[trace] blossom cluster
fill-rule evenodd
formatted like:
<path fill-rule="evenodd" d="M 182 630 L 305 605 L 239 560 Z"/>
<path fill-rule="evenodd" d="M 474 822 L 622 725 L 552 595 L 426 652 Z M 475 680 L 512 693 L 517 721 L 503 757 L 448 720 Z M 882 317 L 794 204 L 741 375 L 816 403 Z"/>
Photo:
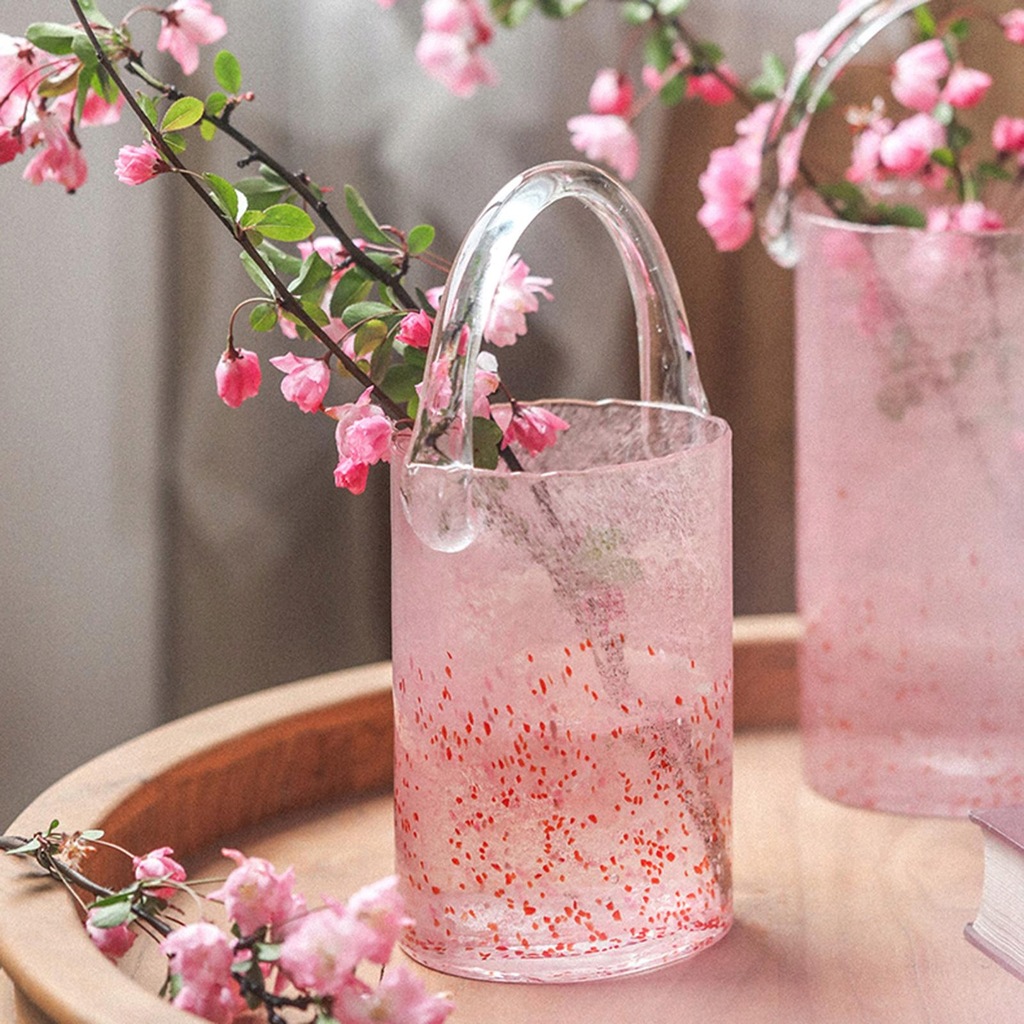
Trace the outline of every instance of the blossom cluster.
<path fill-rule="evenodd" d="M 423 1024 L 442 1024 L 454 1007 L 447 998 L 429 993 L 423 983 L 402 964 L 388 966 L 375 986 L 359 976 L 362 964 L 385 968 L 403 931 L 413 922 L 407 917 L 393 876 L 359 889 L 345 904 L 330 899 L 313 909 L 296 889 L 294 870 L 278 871 L 269 861 L 226 848 L 222 853 L 236 865 L 219 887 L 204 898 L 223 905 L 230 931 L 205 918 L 169 930 L 159 946 L 168 959 L 167 995 L 175 1006 L 217 1024 L 230 1024 L 258 1006 L 316 1008 L 321 1024 L 399 1024 L 410 1020 Z M 132 858 L 136 885 L 93 903 L 84 924 L 95 945 L 112 961 L 121 958 L 135 942 L 140 917 L 165 915 L 171 900 L 184 891 L 198 895 L 169 846 Z"/>
<path fill-rule="evenodd" d="M 839 182 L 804 174 L 836 216 L 869 223 L 892 223 L 938 230 L 997 230 L 1004 226 L 1003 214 L 985 204 L 983 193 L 989 181 L 1024 177 L 1024 116 L 1000 114 L 990 121 L 990 154 L 976 155 L 972 133 L 959 115 L 984 103 L 993 81 L 988 73 L 967 63 L 962 52 L 974 22 L 995 22 L 1009 43 L 1024 43 L 1024 9 L 1013 8 L 998 16 L 966 8 L 937 25 L 924 4 L 914 12 L 920 38 L 893 62 L 889 92 L 897 110 L 891 113 L 882 97 L 847 113 L 854 139 Z M 670 106 L 688 99 L 716 105 L 734 102 L 745 107 L 734 144 L 715 149 L 698 183 L 704 202 L 697 217 L 721 252 L 741 248 L 753 235 L 763 149 L 773 108 L 787 81 L 787 65 L 775 55 L 765 55 L 761 74 L 743 83 L 715 44 L 699 39 L 683 21 L 690 0 L 620 0 L 619 9 L 642 48 L 623 46 L 623 66 L 598 70 L 588 97 L 588 112 L 568 120 L 571 145 L 589 158 L 606 164 L 627 181 L 636 174 L 641 157 L 634 122 L 655 97 Z M 424 6 L 424 25 L 433 24 L 432 3 L 439 2 L 473 11 L 475 23 L 486 17 L 474 0 L 429 0 Z M 522 5 L 494 3 L 491 10 L 507 27 L 517 25 L 524 15 Z M 473 91 L 452 70 L 442 75 L 416 50 L 426 67 L 461 96 Z M 586 4 L 551 0 L 540 8 L 550 16 L 568 17 Z M 819 30 L 811 28 L 795 39 L 794 64 L 818 41 Z M 914 186 L 921 200 L 914 205 L 887 200 L 899 184 Z M 473 62 L 482 67 L 481 48 L 494 37 L 489 25 L 475 36 Z M 796 158 L 799 140 L 791 139 L 794 178 L 805 170 Z M 631 52 L 642 52 L 639 69 L 632 74 L 626 65 Z M 495 81 L 492 69 L 473 78 L 473 86 Z M 839 0 L 840 11 L 854 0 Z"/>
<path fill-rule="evenodd" d="M 280 329 L 292 349 L 268 360 L 282 374 L 281 393 L 304 412 L 322 414 L 333 420 L 338 459 L 334 474 L 336 485 L 358 494 L 365 489 L 370 467 L 389 458 L 393 433 L 412 424 L 423 394 L 426 359 L 441 288 L 429 288 L 416 299 L 404 283 L 413 259 L 443 271 L 445 262 L 430 251 L 434 230 L 423 224 L 406 233 L 380 224 L 354 189 L 345 187 L 345 201 L 356 231 L 344 232 L 327 205 L 328 190 L 279 165 L 228 118 L 252 93 L 242 91 L 241 67 L 232 53 L 220 50 L 213 64 L 219 88 L 204 99 L 157 81 L 143 66 L 128 25 L 139 14 L 155 14 L 161 19 L 157 49 L 171 54 L 186 75 L 198 68 L 201 48 L 222 39 L 228 27 L 208 0 L 174 0 L 161 8 L 138 6 L 116 25 L 89 3 L 89 21 L 64 26 L 46 22 L 30 26 L 24 37 L 0 35 L 0 161 L 11 161 L 26 149 L 37 149 L 24 174 L 34 182 L 59 181 L 71 192 L 86 182 L 86 166 L 79 137 L 80 127 L 115 122 L 127 103 L 142 123 L 144 140 L 120 148 L 114 170 L 120 182 L 137 187 L 160 175 L 178 174 L 208 186 L 203 198 L 241 245 L 246 268 L 262 295 L 239 304 L 232 316 L 228 344 L 215 369 L 217 393 L 233 409 L 259 393 L 264 375 L 257 352 L 235 343 L 234 318 L 243 306 L 252 306 L 249 323 L 256 333 Z M 478 51 L 491 38 L 486 15 L 473 0 L 428 0 L 424 10 L 426 30 L 417 53 L 460 96 L 494 77 Z M 498 468 L 505 449 L 514 444 L 535 455 L 568 426 L 548 411 L 518 404 L 500 381 L 493 353 L 484 353 L 476 370 L 474 418 L 488 428 L 478 454 L 482 467 Z M 549 279 L 532 275 L 526 263 L 516 256 L 509 263 L 491 308 L 483 339 L 496 347 L 509 346 L 527 331 L 526 316 L 552 297 Z M 260 156 L 259 175 L 232 183 L 213 173 L 200 174 L 180 162 L 192 131 L 206 139 L 223 130 L 248 151 L 244 166 Z M 358 384 L 354 401 L 329 402 L 331 383 L 350 384 Z M 129 96 L 121 73 L 137 76 L 155 93 Z M 491 414 L 490 397 L 499 394 L 508 406 L 499 423 Z M 331 233 L 315 236 L 312 207 Z M 455 369 L 437 364 L 433 371 L 440 376 Z M 281 242 L 298 244 L 296 253 L 279 246 Z M 443 379 L 432 393 L 446 393 Z"/>

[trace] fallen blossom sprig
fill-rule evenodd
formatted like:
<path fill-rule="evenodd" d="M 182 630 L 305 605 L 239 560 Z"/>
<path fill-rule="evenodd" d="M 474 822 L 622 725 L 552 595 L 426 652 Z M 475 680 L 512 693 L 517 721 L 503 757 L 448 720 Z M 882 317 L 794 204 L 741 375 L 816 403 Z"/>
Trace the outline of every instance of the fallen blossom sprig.
<path fill-rule="evenodd" d="M 167 979 L 160 993 L 175 1006 L 218 1024 L 245 1019 L 250 1011 L 260 1010 L 268 1024 L 286 1024 L 285 1011 L 313 1012 L 308 1024 L 400 1024 L 414 1019 L 419 1024 L 442 1024 L 455 1006 L 446 996 L 430 994 L 421 980 L 402 964 L 388 965 L 399 937 L 410 922 L 392 876 L 359 889 L 345 904 L 330 899 L 313 909 L 295 888 L 294 869 L 279 871 L 268 861 L 227 848 L 221 852 L 236 865 L 222 881 L 191 880 L 167 845 L 137 856 L 104 839 L 102 831 L 62 832 L 57 821 L 30 838 L 0 836 L 0 851 L 34 860 L 48 874 L 66 886 L 81 909 L 87 934 L 102 954 L 115 962 L 125 955 L 142 932 L 154 938 L 167 959 Z M 119 852 L 129 861 L 134 881 L 115 891 L 94 882 L 83 871 L 83 863 L 100 844 Z M 174 901 L 185 897 L 199 909 L 200 919 L 189 922 Z M 228 928 L 213 923 L 205 914 L 209 903 L 220 905 Z"/>
<path fill-rule="evenodd" d="M 157 14 L 161 25 L 157 48 L 172 55 L 187 76 L 199 66 L 199 48 L 222 39 L 228 28 L 206 0 L 177 0 L 163 7 L 136 6 L 116 24 L 101 13 L 93 0 L 68 0 L 78 20 L 74 24 L 36 23 L 22 37 L 0 36 L 0 164 L 35 150 L 24 175 L 34 182 L 53 181 L 74 192 L 86 182 L 87 168 L 79 136 L 81 126 L 114 124 L 127 106 L 143 128 L 143 142 L 122 146 L 114 168 L 120 182 L 135 187 L 165 176 L 180 178 L 232 236 L 250 278 L 260 294 L 237 303 L 229 319 L 227 344 L 214 372 L 219 396 L 233 408 L 258 395 L 264 378 L 258 352 L 236 341 L 238 312 L 248 309 L 248 327 L 257 334 L 278 330 L 297 346 L 317 344 L 317 356 L 291 350 L 269 360 L 283 375 L 281 393 L 304 412 L 323 414 L 335 421 L 336 484 L 358 494 L 364 489 L 370 467 L 390 457 L 392 433 L 408 428 L 416 417 L 440 288 L 414 289 L 407 280 L 414 263 L 444 272 L 448 262 L 431 251 L 435 231 L 424 223 L 406 231 L 380 221 L 353 187 L 345 186 L 342 196 L 353 229 L 346 231 L 328 202 L 332 191 L 284 165 L 233 122 L 234 115 L 256 97 L 243 87 L 241 64 L 229 50 L 219 51 L 212 65 L 218 88 L 203 99 L 151 75 L 133 43 L 129 23 L 141 14 Z M 513 256 L 492 308 L 484 339 L 498 346 L 511 344 L 526 331 L 525 314 L 538 310 L 538 295 L 550 300 L 550 280 L 533 276 L 522 259 Z M 523 437 L 540 444 L 537 432 L 516 429 L 526 407 L 516 404 L 506 430 L 496 428 L 487 400 L 475 408 L 479 466 L 521 468 L 510 442 L 533 454 Z M 185 166 L 183 156 L 197 134 L 206 141 L 220 132 L 242 147 L 239 170 L 255 166 L 257 172 L 236 181 Z M 338 379 L 354 381 L 360 391 L 357 400 L 331 405 L 325 400 L 331 384 Z M 137 78 L 147 88 L 132 93 L 125 76 Z"/>

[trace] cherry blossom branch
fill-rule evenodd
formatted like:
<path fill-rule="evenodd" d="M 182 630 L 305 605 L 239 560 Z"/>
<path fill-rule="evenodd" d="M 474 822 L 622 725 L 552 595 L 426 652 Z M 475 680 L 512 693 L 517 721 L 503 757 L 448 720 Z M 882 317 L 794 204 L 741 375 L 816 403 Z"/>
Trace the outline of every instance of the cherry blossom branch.
<path fill-rule="evenodd" d="M 416 310 L 419 306 L 402 284 L 404 269 L 391 274 L 364 253 L 334 215 L 325 199 L 311 188 L 309 177 L 303 171 L 294 172 L 230 122 L 229 106 L 224 114 L 204 113 L 203 120 L 213 125 L 247 151 L 248 155 L 236 164 L 241 168 L 255 162 L 261 163 L 278 174 L 299 197 L 313 210 L 329 232 L 337 238 L 355 265 L 392 290 L 397 299 L 409 310 Z M 184 94 L 174 86 L 156 79 L 142 64 L 139 55 L 133 53 L 126 62 L 125 68 L 171 101 L 182 98 Z"/>
<path fill-rule="evenodd" d="M 371 389 L 376 400 L 389 417 L 396 422 L 406 418 L 404 410 L 395 402 L 341 349 L 312 318 L 291 293 L 287 286 L 249 238 L 221 209 L 213 198 L 188 170 L 129 89 L 84 14 L 79 0 L 69 0 L 103 68 L 120 90 L 132 112 L 150 135 L 165 162 L 177 172 L 200 199 L 206 205 L 273 286 L 279 304 L 314 335 L 321 344 L 329 350 L 352 376 L 366 388 Z"/>

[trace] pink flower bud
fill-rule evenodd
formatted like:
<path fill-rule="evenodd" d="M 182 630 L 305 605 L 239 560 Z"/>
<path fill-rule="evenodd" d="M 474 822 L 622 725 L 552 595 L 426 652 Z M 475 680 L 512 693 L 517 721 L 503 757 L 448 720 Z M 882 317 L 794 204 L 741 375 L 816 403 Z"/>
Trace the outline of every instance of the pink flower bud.
<path fill-rule="evenodd" d="M 1013 9 L 1002 16 L 999 20 L 1004 32 L 1005 37 L 1011 42 L 1024 45 L 1024 9 Z"/>
<path fill-rule="evenodd" d="M 697 98 L 711 105 L 723 105 L 731 101 L 736 95 L 735 91 L 729 84 L 738 82 L 734 73 L 726 64 L 718 65 L 716 72 L 708 72 L 700 74 L 692 74 L 688 77 L 686 94 L 688 98 Z"/>
<path fill-rule="evenodd" d="M 116 961 L 130 949 L 136 938 L 136 933 L 126 924 L 106 928 L 95 926 L 94 921 L 95 911 L 90 911 L 86 919 L 85 926 L 87 933 L 94 944 L 109 960 Z"/>
<path fill-rule="evenodd" d="M 115 170 L 118 180 L 127 185 L 136 185 L 146 182 L 158 174 L 169 170 L 168 166 L 151 143 L 147 142 L 140 146 L 124 145 L 119 151 L 115 164 Z"/>
<path fill-rule="evenodd" d="M 932 152 L 945 144 L 945 132 L 943 126 L 928 114 L 921 113 L 907 119 L 900 123 L 889 133 L 882 138 L 880 145 L 880 161 L 885 168 L 900 177 L 912 177 L 925 169 L 930 162 Z"/>
<path fill-rule="evenodd" d="M 216 381 L 218 395 L 229 407 L 236 408 L 244 401 L 258 394 L 261 382 L 261 369 L 257 355 L 251 351 L 229 347 L 223 354 L 216 368 Z"/>
<path fill-rule="evenodd" d="M 950 62 L 942 39 L 931 39 L 911 47 L 898 57 L 893 68 L 892 92 L 898 101 L 910 109 L 927 112 L 932 110 L 940 97 L 939 81 L 950 72 Z"/>
<path fill-rule="evenodd" d="M 635 176 L 639 165 L 639 142 L 628 122 L 619 115 L 578 115 L 570 119 L 567 125 L 571 135 L 571 143 L 574 148 L 582 152 L 591 160 L 605 162 L 625 180 L 630 180 Z"/>
<path fill-rule="evenodd" d="M 591 113 L 598 115 L 612 114 L 626 117 L 629 113 L 633 99 L 633 87 L 628 77 L 612 68 L 605 68 L 598 72 L 591 87 L 588 98 L 588 105 Z"/>
<path fill-rule="evenodd" d="M 161 847 L 150 852 L 141 857 L 133 857 L 134 876 L 138 880 L 163 879 L 182 882 L 186 880 L 186 873 L 182 865 L 172 858 L 173 849 L 169 847 Z M 164 899 L 170 899 L 175 891 L 172 886 L 148 889 L 152 894 Z"/>
<path fill-rule="evenodd" d="M 993 124 L 992 133 L 992 145 L 999 153 L 1019 153 L 1024 151 L 1024 118 L 1017 118 L 1005 116 L 999 116 Z"/>
<path fill-rule="evenodd" d="M 992 77 L 983 71 L 957 65 L 951 73 L 942 92 L 941 98 L 955 108 L 968 109 L 978 104 L 985 96 L 992 83 Z"/>
<path fill-rule="evenodd" d="M 396 340 L 411 347 L 419 349 L 427 349 L 430 343 L 434 324 L 433 318 L 423 310 L 417 310 L 406 315 L 400 323 L 396 336 Z"/>

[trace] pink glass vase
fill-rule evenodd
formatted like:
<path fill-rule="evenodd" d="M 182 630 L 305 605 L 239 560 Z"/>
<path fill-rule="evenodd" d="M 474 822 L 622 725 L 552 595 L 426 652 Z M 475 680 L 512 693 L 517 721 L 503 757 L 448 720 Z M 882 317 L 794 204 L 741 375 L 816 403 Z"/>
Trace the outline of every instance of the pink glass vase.
<path fill-rule="evenodd" d="M 762 234 L 769 252 L 782 264 L 796 267 L 797 602 L 806 630 L 799 656 L 805 774 L 813 788 L 850 804 L 909 813 L 961 815 L 974 808 L 1024 801 L 1024 233 L 1014 230 L 971 234 L 843 223 L 795 202 L 797 158 L 809 120 L 837 74 L 876 34 L 918 5 L 917 0 L 851 0 L 802 54 L 773 118 L 764 148 Z"/>
<path fill-rule="evenodd" d="M 798 605 L 807 631 L 799 654 L 806 777 L 820 792 L 846 802 L 892 810 L 953 815 L 978 807 L 1024 801 L 1024 235 L 1014 232 L 974 235 L 852 225 L 798 212 L 796 389 Z"/>
<path fill-rule="evenodd" d="M 393 659 L 396 732 L 395 819 L 397 872 L 415 926 L 403 945 L 416 960 L 448 973 L 511 981 L 574 981 L 646 970 L 690 955 L 721 938 L 731 923 L 730 841 L 732 648 L 731 613 L 730 438 L 728 426 L 706 412 L 675 280 L 651 225 L 633 198 L 603 173 L 580 164 L 554 164 L 528 171 L 499 194 L 467 238 L 452 270 L 428 358 L 428 389 L 412 439 L 400 445 L 393 460 Z M 539 212 L 562 197 L 577 197 L 606 223 L 622 254 L 637 308 L 645 402 L 548 402 L 571 425 L 545 453 L 524 459 L 522 472 L 472 468 L 471 404 L 463 366 L 475 366 L 481 331 L 500 273 L 521 232 Z"/>

